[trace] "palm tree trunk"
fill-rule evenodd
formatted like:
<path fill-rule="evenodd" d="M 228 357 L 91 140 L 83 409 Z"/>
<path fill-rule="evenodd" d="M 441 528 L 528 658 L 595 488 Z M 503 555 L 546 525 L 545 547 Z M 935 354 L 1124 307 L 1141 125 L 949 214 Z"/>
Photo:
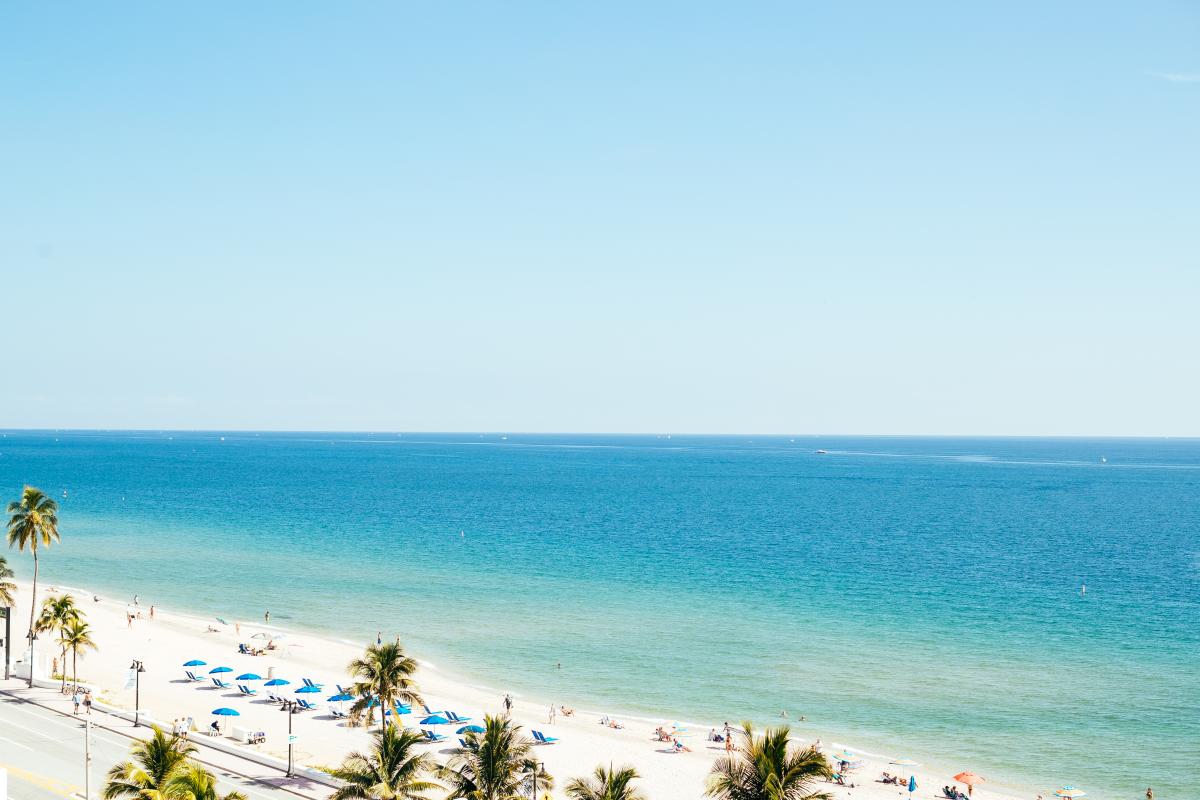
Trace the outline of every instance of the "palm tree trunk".
<path fill-rule="evenodd" d="M 73 648 L 73 683 L 77 692 L 78 690 L 77 667 L 77 660 L 78 650 Z"/>
<path fill-rule="evenodd" d="M 65 694 L 65 676 L 66 672 L 65 667 L 65 656 L 67 647 L 63 644 L 60 660 L 62 671 L 61 677 L 62 681 L 60 691 Z"/>
<path fill-rule="evenodd" d="M 29 675 L 28 684 L 29 688 L 33 688 L 33 663 L 34 623 L 34 616 L 36 605 L 37 584 L 38 572 L 38 562 L 36 542 L 34 539 L 31 543 L 31 549 L 34 561 L 34 570 L 32 586 L 30 618 L 29 633 L 29 648 L 30 654 Z"/>

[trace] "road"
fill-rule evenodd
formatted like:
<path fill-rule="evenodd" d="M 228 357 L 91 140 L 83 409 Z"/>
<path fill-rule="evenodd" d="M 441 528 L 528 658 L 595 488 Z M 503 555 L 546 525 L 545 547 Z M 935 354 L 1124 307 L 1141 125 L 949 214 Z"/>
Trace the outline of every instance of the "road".
<path fill-rule="evenodd" d="M 9 772 L 9 800 L 58 800 L 84 791 L 84 720 L 27 702 L 6 694 L 0 694 L 0 765 Z M 91 798 L 99 798 L 104 775 L 113 764 L 127 760 L 132 739 L 119 730 L 108 730 L 92 725 L 91 730 Z M 231 769 L 209 763 L 209 769 L 217 775 L 221 794 L 237 789 L 251 800 L 296 800 L 312 794 L 301 787 L 296 787 L 299 791 L 273 787 L 253 779 L 234 774 Z M 208 751 L 203 749 L 197 754 L 202 761 L 210 761 Z M 97 713 L 93 718 L 111 725 L 112 721 Z M 213 762 L 230 760 L 214 757 Z"/>

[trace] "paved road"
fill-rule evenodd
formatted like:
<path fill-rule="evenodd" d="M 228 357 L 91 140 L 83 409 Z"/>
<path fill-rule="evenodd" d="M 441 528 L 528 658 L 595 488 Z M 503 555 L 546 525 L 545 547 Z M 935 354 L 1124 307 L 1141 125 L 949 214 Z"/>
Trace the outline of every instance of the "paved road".
<path fill-rule="evenodd" d="M 82 720 L 0 693 L 0 765 L 9 771 L 9 800 L 56 800 L 84 791 L 84 725 Z M 92 744 L 91 796 L 98 799 L 105 772 L 114 764 L 127 759 L 132 739 L 122 732 L 107 730 L 93 726 L 91 730 Z M 252 800 L 300 800 L 297 794 L 282 788 L 275 788 L 210 765 L 210 769 L 218 776 L 222 794 L 236 789 Z M 207 754 L 203 749 L 198 755 L 204 761 Z"/>

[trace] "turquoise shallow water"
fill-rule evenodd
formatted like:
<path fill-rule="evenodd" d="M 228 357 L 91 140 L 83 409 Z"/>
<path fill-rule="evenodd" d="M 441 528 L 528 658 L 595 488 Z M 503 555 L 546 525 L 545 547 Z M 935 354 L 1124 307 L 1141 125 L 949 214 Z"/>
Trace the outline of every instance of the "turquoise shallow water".
<path fill-rule="evenodd" d="M 1110 440 L 468 435 L 8 432 L 0 440 L 0 486 L 14 499 L 26 480 L 61 497 L 64 541 L 42 561 L 46 577 L 196 611 L 255 619 L 268 606 L 277 621 L 364 639 L 399 633 L 417 654 L 478 682 L 583 707 L 702 720 L 807 716 L 798 729 L 955 770 L 968 768 L 1028 792 L 1073 782 L 1097 798 L 1139 798 L 1150 784 L 1160 799 L 1200 795 L 1200 440 Z M 21 575 L 29 575 L 28 559 L 11 554 Z"/>

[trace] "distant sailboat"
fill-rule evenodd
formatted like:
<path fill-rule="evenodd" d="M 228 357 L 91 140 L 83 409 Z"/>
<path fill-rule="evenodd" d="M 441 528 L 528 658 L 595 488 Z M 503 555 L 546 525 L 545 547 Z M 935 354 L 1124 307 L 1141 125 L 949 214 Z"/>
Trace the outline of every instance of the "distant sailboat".
<path fill-rule="evenodd" d="M 818 449 L 815 454 L 823 454 L 821 455 L 827 454 L 827 451 L 823 449 Z"/>

